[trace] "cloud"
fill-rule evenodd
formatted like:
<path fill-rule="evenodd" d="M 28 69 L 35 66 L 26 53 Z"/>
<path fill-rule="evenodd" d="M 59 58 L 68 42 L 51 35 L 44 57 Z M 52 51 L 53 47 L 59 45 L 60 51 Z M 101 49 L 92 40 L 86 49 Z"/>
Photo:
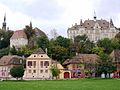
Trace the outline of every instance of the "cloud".
<path fill-rule="evenodd" d="M 15 30 L 24 28 L 26 24 L 27 25 L 31 21 L 33 22 L 33 26 L 41 29 L 48 34 L 51 32 L 49 31 L 55 28 L 60 35 L 67 36 L 67 30 L 69 26 L 70 28 L 72 24 L 77 23 L 78 23 L 79 25 L 81 17 L 84 20 L 88 19 L 93 19 L 93 13 L 95 9 L 98 19 L 104 18 L 102 19 L 108 19 L 108 21 L 111 17 L 113 20 L 115 25 L 119 26 L 120 21 L 119 4 L 119 0 L 114 0 L 116 1 L 110 0 L 0 0 L 0 12 L 1 10 L 0 19 L 0 23 L 2 23 L 4 14 L 6 11 L 7 19 L 7 25 L 11 28 L 9 29 Z"/>

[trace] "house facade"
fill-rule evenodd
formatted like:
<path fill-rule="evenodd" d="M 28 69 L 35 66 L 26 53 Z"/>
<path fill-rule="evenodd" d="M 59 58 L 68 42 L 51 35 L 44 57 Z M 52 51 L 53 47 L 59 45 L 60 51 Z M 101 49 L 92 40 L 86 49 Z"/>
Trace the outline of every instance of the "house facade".
<path fill-rule="evenodd" d="M 90 71 L 92 77 L 93 73 L 94 75 L 95 63 L 98 57 L 96 54 L 79 54 L 74 57 L 65 61 L 63 64 L 66 69 L 71 71 L 71 78 L 82 78 L 86 76 L 89 76 L 87 75 Z"/>
<path fill-rule="evenodd" d="M 89 20 L 89 19 L 84 21 L 84 23 L 81 18 L 80 24 L 74 23 L 76 24 L 71 26 L 73 27 L 67 29 L 68 38 L 72 39 L 73 40 L 75 39 L 73 38 L 79 35 L 85 35 L 83 34 L 87 35 L 90 40 L 96 42 L 99 40 L 106 38 L 110 38 L 108 39 L 114 38 L 117 33 L 119 33 L 119 31 L 114 25 L 112 19 L 109 20 L 111 21 L 103 20 L 104 19 L 97 20 L 96 16 L 95 15 L 93 20 Z"/>
<path fill-rule="evenodd" d="M 17 30 L 16 32 L 15 30 L 11 38 L 10 39 L 10 47 L 16 46 L 14 47 L 19 48 L 23 46 L 28 44 L 28 40 L 26 35 L 24 31 L 25 30 Z"/>
<path fill-rule="evenodd" d="M 28 57 L 26 61 L 26 68 L 24 76 L 24 79 L 51 79 L 52 78 L 52 74 L 50 70 L 51 64 L 51 58 L 49 58 L 47 54 L 40 48 L 39 49 Z"/>
<path fill-rule="evenodd" d="M 11 56 L 3 56 L 0 60 L 0 78 L 5 79 L 11 79 L 12 78 L 10 74 L 10 69 L 14 66 L 24 65 L 24 61 L 23 58 L 15 55 Z"/>

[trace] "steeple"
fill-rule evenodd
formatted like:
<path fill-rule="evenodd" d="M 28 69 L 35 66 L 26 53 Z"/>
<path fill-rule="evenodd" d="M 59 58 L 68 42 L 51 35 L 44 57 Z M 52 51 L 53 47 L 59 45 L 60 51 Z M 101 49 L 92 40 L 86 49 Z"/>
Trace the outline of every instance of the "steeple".
<path fill-rule="evenodd" d="M 80 25 L 84 24 L 82 22 L 82 18 L 80 21 Z"/>
<path fill-rule="evenodd" d="M 32 22 L 30 20 L 30 26 L 32 29 Z"/>
<path fill-rule="evenodd" d="M 3 30 L 6 30 L 6 13 L 4 16 L 4 21 L 2 27 Z"/>
<path fill-rule="evenodd" d="M 112 19 L 110 19 L 110 27 L 114 26 Z"/>
<path fill-rule="evenodd" d="M 96 20 L 97 18 L 96 13 L 94 10 L 94 16 L 93 17 L 96 22 Z"/>

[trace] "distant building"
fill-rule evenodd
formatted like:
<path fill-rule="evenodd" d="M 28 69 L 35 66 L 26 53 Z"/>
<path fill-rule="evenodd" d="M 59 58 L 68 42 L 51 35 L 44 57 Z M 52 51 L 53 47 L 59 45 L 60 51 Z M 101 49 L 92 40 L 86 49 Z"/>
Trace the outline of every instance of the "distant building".
<path fill-rule="evenodd" d="M 6 14 L 4 17 L 4 21 L 2 25 L 2 29 L 5 30 L 6 30 Z"/>
<path fill-rule="evenodd" d="M 75 39 L 73 38 L 79 35 L 83 35 L 86 34 L 91 41 L 97 42 L 97 41 L 105 38 L 109 38 L 110 39 L 115 37 L 115 36 L 119 31 L 114 25 L 112 19 L 110 19 L 110 21 L 105 20 L 101 19 L 102 20 L 97 20 L 97 18 L 98 17 L 94 16 L 94 20 L 89 20 L 89 19 L 84 21 L 84 23 L 81 18 L 80 24 L 75 23 L 75 25 L 73 25 L 70 29 L 69 27 L 67 31 L 68 37 L 69 38 L 73 40 Z"/>
<path fill-rule="evenodd" d="M 96 54 L 79 54 L 74 57 L 70 59 L 67 59 L 63 64 L 65 68 L 71 71 L 71 78 L 81 78 L 86 76 L 86 70 L 88 70 L 92 72 L 94 74 L 95 74 L 95 70 L 94 72 L 95 67 L 95 63 L 98 57 Z M 67 74 L 68 77 L 68 73 L 64 75 L 65 78 Z"/>
<path fill-rule="evenodd" d="M 24 63 L 23 58 L 15 55 L 11 56 L 3 56 L 0 60 L 0 78 L 7 79 L 11 79 L 12 78 L 10 74 L 10 69 L 14 66 L 24 65 Z"/>
<path fill-rule="evenodd" d="M 10 39 L 10 47 L 16 46 L 14 47 L 19 48 L 23 46 L 28 44 L 28 40 L 26 35 L 24 31 L 25 30 L 17 30 L 16 32 L 15 30 L 11 38 Z"/>
<path fill-rule="evenodd" d="M 14 32 L 11 38 L 10 39 L 10 47 L 16 46 L 14 47 L 16 48 L 21 48 L 23 46 L 28 45 L 28 41 L 29 42 L 26 34 L 24 30 L 23 28 L 23 30 L 19 30 L 15 31 Z M 47 35 L 41 30 L 36 27 L 33 29 L 33 30 L 35 34 L 33 39 L 36 37 L 45 36 L 47 37 Z M 30 21 L 30 27 L 32 27 L 32 23 Z M 36 42 L 34 39 L 33 41 L 34 43 L 32 44 L 36 44 Z"/>

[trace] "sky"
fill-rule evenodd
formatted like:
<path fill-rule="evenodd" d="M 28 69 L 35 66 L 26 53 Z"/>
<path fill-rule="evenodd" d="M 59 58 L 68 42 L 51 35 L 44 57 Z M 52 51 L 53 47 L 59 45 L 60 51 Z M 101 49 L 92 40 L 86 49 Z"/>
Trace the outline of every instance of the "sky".
<path fill-rule="evenodd" d="M 24 28 L 26 24 L 27 26 L 30 22 L 31 21 L 33 25 L 33 27 L 37 27 L 42 30 L 43 30 L 49 37 L 51 33 L 50 32 L 51 30 L 56 29 L 57 33 L 60 35 L 67 37 L 67 29 L 76 23 L 80 24 L 80 19 L 84 20 L 83 21 L 87 19 L 93 19 L 94 14 L 94 10 L 96 13 L 97 19 L 105 19 L 109 21 L 111 17 L 113 20 L 113 22 L 116 27 L 120 27 L 120 0 L 0 0 L 0 27 L 2 27 L 3 18 L 5 13 L 6 13 L 6 19 L 8 28 L 15 31 L 16 30 L 20 30 Z"/>

